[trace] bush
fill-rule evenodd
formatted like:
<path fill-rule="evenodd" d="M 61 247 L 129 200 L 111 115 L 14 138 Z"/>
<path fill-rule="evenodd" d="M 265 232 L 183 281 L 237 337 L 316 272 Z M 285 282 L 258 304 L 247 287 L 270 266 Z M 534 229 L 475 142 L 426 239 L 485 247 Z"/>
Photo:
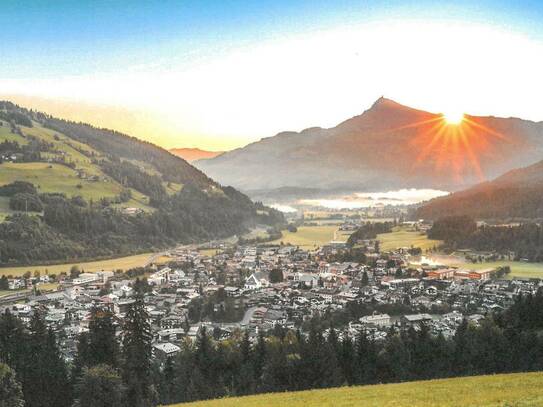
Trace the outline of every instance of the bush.
<path fill-rule="evenodd" d="M 18 193 L 11 197 L 9 204 L 11 210 L 23 211 L 42 212 L 43 210 L 43 205 L 41 201 L 37 195 L 26 193 Z"/>

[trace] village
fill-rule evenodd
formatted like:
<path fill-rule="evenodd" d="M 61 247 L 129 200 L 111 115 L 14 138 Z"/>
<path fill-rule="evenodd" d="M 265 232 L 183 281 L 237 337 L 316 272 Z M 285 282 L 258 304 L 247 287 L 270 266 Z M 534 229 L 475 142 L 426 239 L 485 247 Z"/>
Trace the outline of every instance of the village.
<path fill-rule="evenodd" d="M 253 341 L 259 333 L 278 332 L 293 329 L 305 332 L 308 322 L 316 317 L 338 327 L 338 332 L 355 337 L 362 329 L 377 340 L 384 339 L 390 329 L 419 328 L 423 323 L 435 334 L 451 337 L 464 318 L 475 324 L 491 312 L 504 309 L 513 303 L 519 294 L 535 293 L 542 284 L 541 280 L 506 279 L 507 268 L 493 268 L 474 270 L 426 264 L 413 265 L 409 248 L 382 253 L 376 240 L 357 241 L 364 255 L 364 262 L 337 260 L 349 250 L 344 242 L 331 242 L 311 252 L 292 245 L 242 245 L 222 244 L 212 256 L 190 247 L 183 247 L 167 252 L 169 260 L 166 264 L 148 266 L 134 280 L 134 274 L 120 274 L 113 271 L 71 273 L 62 277 L 57 290 L 40 292 L 40 286 L 49 282 L 48 275 L 9 278 L 9 288 L 14 290 L 30 283 L 34 285 L 33 293 L 2 298 L 0 304 L 1 313 L 7 309 L 27 323 L 38 308 L 44 311 L 46 322 L 57 332 L 64 358 L 70 362 L 75 356 L 78 335 L 88 329 L 92 307 L 106 308 L 114 313 L 120 334 L 123 319 L 137 292 L 143 293 L 151 324 L 154 341 L 153 351 L 156 358 L 168 358 L 179 352 L 184 341 L 194 340 L 204 327 L 216 340 L 226 340 L 246 329 Z"/>

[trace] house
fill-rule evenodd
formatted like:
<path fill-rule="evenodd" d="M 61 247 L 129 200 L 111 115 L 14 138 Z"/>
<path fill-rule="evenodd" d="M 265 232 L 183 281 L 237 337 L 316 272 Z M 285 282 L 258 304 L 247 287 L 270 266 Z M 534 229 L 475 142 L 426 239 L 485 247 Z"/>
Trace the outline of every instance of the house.
<path fill-rule="evenodd" d="M 391 324 L 391 319 L 389 315 L 387 314 L 378 314 L 374 313 L 373 315 L 363 317 L 359 319 L 362 324 L 367 325 L 373 325 L 381 327 L 389 327 Z"/>
<path fill-rule="evenodd" d="M 422 324 L 430 322 L 433 320 L 432 316 L 428 314 L 424 313 L 424 314 L 403 315 L 400 319 L 402 326 L 406 327 L 409 326 L 419 326 Z"/>
<path fill-rule="evenodd" d="M 95 282 L 99 280 L 99 276 L 95 273 L 81 273 L 77 278 L 73 279 L 72 283 L 75 285 L 80 285 L 89 284 L 93 282 Z"/>
<path fill-rule="evenodd" d="M 269 273 L 262 271 L 257 271 L 252 274 L 246 279 L 244 287 L 247 290 L 254 290 L 270 286 L 269 277 Z"/>
<path fill-rule="evenodd" d="M 435 270 L 431 270 L 426 273 L 428 278 L 433 279 L 438 279 L 442 280 L 446 279 L 450 279 L 454 278 L 455 270 L 456 269 L 439 269 Z"/>
<path fill-rule="evenodd" d="M 179 353 L 182 349 L 178 346 L 168 342 L 165 343 L 160 343 L 152 345 L 152 352 L 155 357 L 163 362 Z"/>
<path fill-rule="evenodd" d="M 292 275 L 293 279 L 293 281 L 302 285 L 307 288 L 313 288 L 318 286 L 318 280 L 319 280 L 318 276 L 314 274 L 297 272 Z"/>

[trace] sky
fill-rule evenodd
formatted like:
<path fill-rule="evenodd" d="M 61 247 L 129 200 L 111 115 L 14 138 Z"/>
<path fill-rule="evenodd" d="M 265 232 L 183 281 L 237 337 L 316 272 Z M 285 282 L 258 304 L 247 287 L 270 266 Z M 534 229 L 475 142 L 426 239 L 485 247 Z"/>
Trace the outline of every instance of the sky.
<path fill-rule="evenodd" d="M 459 1 L 455 2 L 401 1 L 282 1 L 156 1 L 74 0 L 40 1 L 3 0 L 0 9 L 0 97 L 62 117 L 119 130 L 166 147 L 197 147 L 213 150 L 233 149 L 286 130 L 300 130 L 312 126 L 331 127 L 367 109 L 381 95 L 413 107 L 435 112 L 519 117 L 542 122 L 543 108 L 539 98 L 543 93 L 543 1 Z"/>

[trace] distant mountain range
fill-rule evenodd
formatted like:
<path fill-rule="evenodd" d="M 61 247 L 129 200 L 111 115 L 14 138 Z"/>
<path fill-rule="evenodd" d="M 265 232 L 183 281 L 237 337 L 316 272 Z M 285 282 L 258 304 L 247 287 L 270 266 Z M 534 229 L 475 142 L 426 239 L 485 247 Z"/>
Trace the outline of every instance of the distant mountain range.
<path fill-rule="evenodd" d="M 329 129 L 314 127 L 298 132 L 283 132 L 213 158 L 195 163 L 197 167 L 222 184 L 236 186 L 251 195 L 251 191 L 257 191 L 291 188 L 314 188 L 323 190 L 380 191 L 401 188 L 432 188 L 453 191 L 471 186 L 486 179 L 491 179 L 508 171 L 543 159 L 543 124 L 514 118 L 505 118 L 466 116 L 460 125 L 447 124 L 443 115 L 414 109 L 381 97 L 364 113 Z"/>
<path fill-rule="evenodd" d="M 435 219 L 451 215 L 468 215 L 476 219 L 543 219 L 543 160 L 528 167 L 513 170 L 501 176 L 490 182 L 485 182 L 465 190 L 431 200 L 417 209 L 415 216 L 419 218 Z"/>
<path fill-rule="evenodd" d="M 184 159 L 189 162 L 193 162 L 198 160 L 207 159 L 213 158 L 224 153 L 223 151 L 210 151 L 204 150 L 197 148 L 174 148 L 169 150 L 173 154 Z"/>

